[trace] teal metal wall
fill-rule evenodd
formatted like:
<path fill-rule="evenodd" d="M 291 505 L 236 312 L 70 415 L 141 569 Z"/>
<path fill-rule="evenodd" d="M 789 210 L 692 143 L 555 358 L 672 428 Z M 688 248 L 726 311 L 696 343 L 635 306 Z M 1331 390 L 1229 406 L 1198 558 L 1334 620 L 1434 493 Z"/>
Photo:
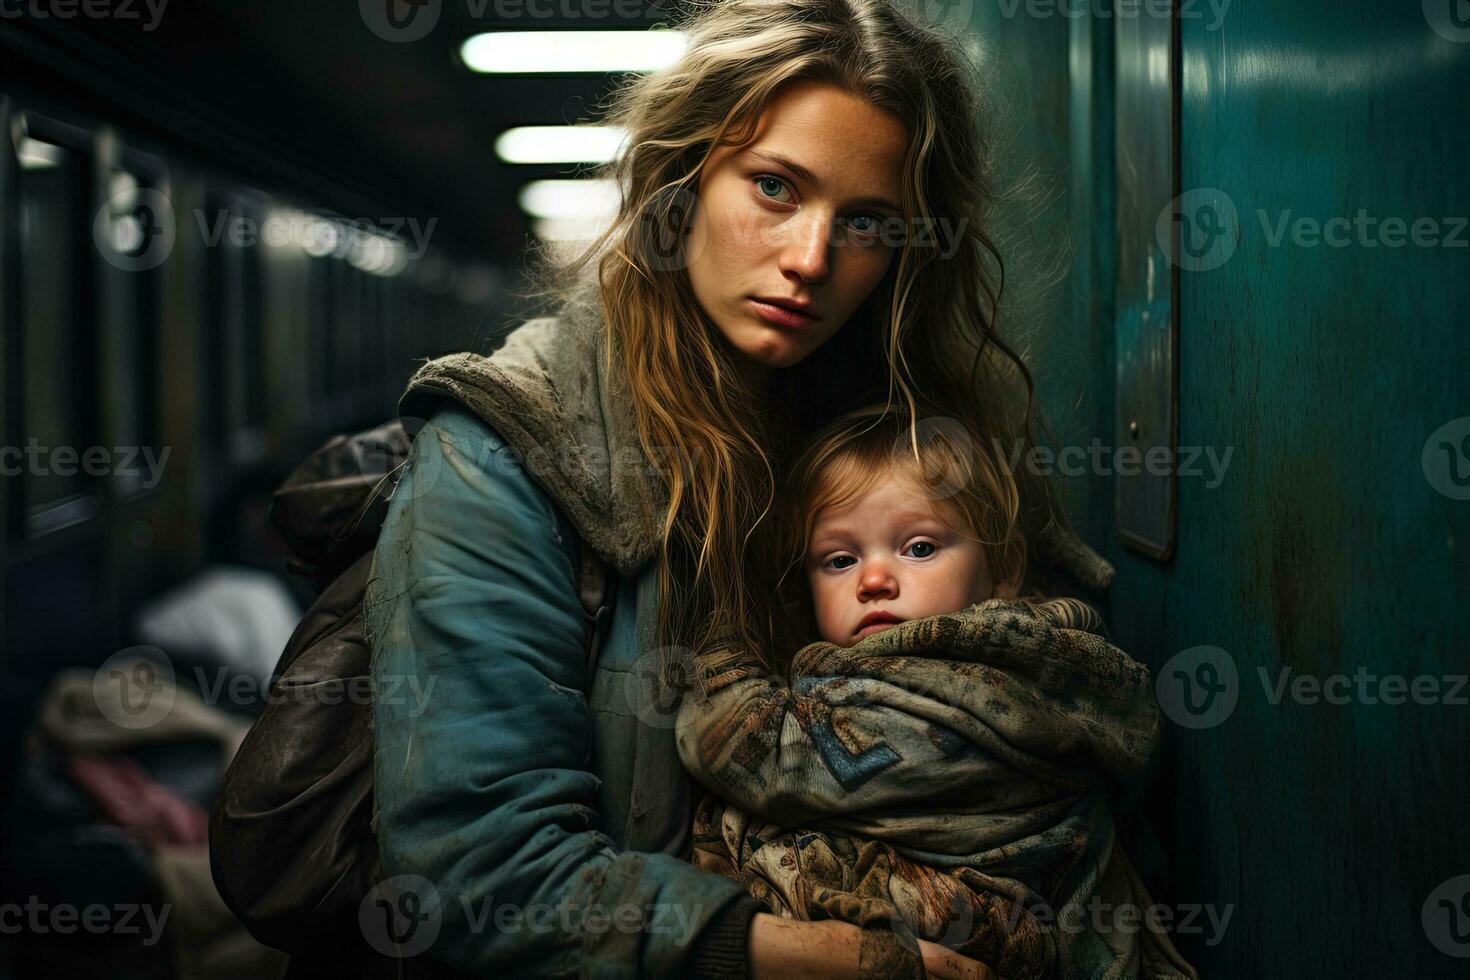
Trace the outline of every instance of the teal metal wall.
<path fill-rule="evenodd" d="M 1116 639 L 1170 682 L 1175 667 L 1198 682 L 1188 651 L 1203 644 L 1223 650 L 1236 675 L 1205 716 L 1170 725 L 1160 775 L 1144 808 L 1158 826 L 1172 876 L 1167 897 L 1173 906 L 1211 905 L 1229 924 L 1178 939 L 1206 978 L 1470 976 L 1470 932 L 1470 860 L 1470 688 L 1444 703 L 1470 665 L 1470 500 L 1453 479 L 1470 465 L 1470 87 L 1470 23 L 1457 27 L 1455 0 L 1393 3 L 1235 0 L 1219 15 L 1203 3 L 1181 20 L 1180 190 L 1218 189 L 1239 217 L 1205 267 L 1179 273 L 1179 445 L 1233 452 L 1222 479 L 1179 476 L 1176 556 L 1162 565 L 1120 547 L 1112 526 L 1113 478 L 1107 471 L 1068 481 L 1075 522 L 1119 567 L 1108 610 Z M 1058 195 L 1033 215 L 1043 231 L 1012 215 L 1022 243 L 1066 235 L 1073 245 L 1060 289 L 1034 289 L 1027 299 L 1030 354 L 1060 443 L 1113 442 L 1112 20 L 1062 17 L 1056 7 L 982 0 L 972 16 L 1012 130 L 1004 165 L 1013 176 L 1034 164 Z M 1329 683 L 1348 703 L 1274 694 L 1285 670 Z M 1433 703 L 1382 703 L 1397 678 L 1439 688 Z M 1331 243 L 1310 233 L 1336 217 Z"/>

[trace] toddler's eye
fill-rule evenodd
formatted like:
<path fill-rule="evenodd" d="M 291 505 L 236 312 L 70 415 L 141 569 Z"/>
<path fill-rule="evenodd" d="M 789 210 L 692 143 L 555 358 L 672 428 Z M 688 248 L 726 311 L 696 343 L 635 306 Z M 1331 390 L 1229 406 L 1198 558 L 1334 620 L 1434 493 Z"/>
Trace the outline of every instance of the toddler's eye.
<path fill-rule="evenodd" d="M 921 558 L 926 558 L 932 556 L 938 547 L 932 542 L 926 541 L 916 541 L 910 545 L 905 549 L 904 554 L 908 554 L 911 551 L 915 552 L 912 557 Z M 928 549 L 923 551 L 917 549 Z"/>
<path fill-rule="evenodd" d="M 769 175 L 762 175 L 754 178 L 755 184 L 762 196 L 771 200 L 779 200 L 776 196 L 787 190 L 785 183 L 779 178 Z M 790 203 L 785 200 L 780 203 Z"/>
<path fill-rule="evenodd" d="M 845 563 L 854 562 L 856 560 L 853 556 L 845 555 L 839 555 L 827 560 L 827 566 L 836 569 L 842 569 L 850 566 Z"/>

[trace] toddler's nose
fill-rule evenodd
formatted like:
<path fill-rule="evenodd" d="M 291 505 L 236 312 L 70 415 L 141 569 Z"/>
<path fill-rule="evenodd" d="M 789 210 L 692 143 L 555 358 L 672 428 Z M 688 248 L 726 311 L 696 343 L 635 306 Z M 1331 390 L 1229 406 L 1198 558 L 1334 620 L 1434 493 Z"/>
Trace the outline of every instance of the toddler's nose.
<path fill-rule="evenodd" d="M 859 600 L 868 600 L 876 598 L 897 598 L 899 589 L 898 581 L 886 565 L 876 563 L 865 568 L 859 582 Z"/>

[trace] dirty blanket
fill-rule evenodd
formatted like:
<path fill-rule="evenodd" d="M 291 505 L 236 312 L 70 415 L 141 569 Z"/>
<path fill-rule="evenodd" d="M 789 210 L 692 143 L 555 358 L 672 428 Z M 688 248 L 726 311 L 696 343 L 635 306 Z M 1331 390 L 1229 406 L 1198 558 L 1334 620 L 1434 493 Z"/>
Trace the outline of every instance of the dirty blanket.
<path fill-rule="evenodd" d="M 741 881 L 776 914 L 803 919 L 835 918 L 864 926 L 863 972 L 918 974 L 915 935 L 987 962 L 1005 980 L 1036 978 L 1196 977 L 1162 930 L 1142 922 L 1151 900 L 1118 844 L 1106 797 L 1108 788 L 1140 775 L 1156 750 L 1161 728 L 1148 670 L 1102 638 L 1098 614 L 1075 599 L 1038 603 L 991 599 L 960 612 L 902 623 L 845 648 L 821 641 L 801 648 L 791 663 L 791 682 L 771 676 L 748 651 L 726 650 L 696 658 L 693 689 L 677 713 L 678 746 L 686 767 L 711 793 L 696 810 L 693 862 Z"/>

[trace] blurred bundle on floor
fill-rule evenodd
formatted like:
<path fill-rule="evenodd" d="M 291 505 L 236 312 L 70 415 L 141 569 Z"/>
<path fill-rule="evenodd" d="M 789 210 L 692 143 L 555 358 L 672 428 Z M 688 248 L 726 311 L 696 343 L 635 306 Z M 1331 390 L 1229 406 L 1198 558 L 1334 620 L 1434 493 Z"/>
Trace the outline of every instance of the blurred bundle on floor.
<path fill-rule="evenodd" d="M 296 603 L 273 575 L 225 566 L 212 569 L 140 609 L 134 636 L 145 643 L 110 657 L 99 670 L 69 669 L 56 674 L 36 710 L 6 815 L 5 888 L 17 902 L 48 910 L 72 908 L 72 929 L 60 928 L 49 910 L 37 914 L 44 927 L 18 935 L 17 975 L 75 976 L 104 965 L 108 977 L 174 977 L 183 980 L 261 980 L 280 976 L 285 966 L 284 955 L 255 941 L 224 905 L 210 877 L 206 818 L 222 775 L 262 704 L 273 664 L 300 615 Z"/>

